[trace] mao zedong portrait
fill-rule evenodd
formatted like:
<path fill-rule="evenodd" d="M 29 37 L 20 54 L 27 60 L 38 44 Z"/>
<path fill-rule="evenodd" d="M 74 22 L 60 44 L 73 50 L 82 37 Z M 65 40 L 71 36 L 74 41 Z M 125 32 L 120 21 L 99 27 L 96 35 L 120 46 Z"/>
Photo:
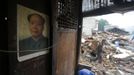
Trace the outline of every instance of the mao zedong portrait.
<path fill-rule="evenodd" d="M 47 47 L 47 41 L 48 41 L 46 37 L 43 36 L 43 32 L 44 28 L 45 20 L 41 15 L 34 13 L 29 15 L 28 14 L 27 19 L 29 23 L 28 28 L 29 26 L 29 30 L 31 34 L 31 36 L 22 40 L 19 41 L 19 49 L 22 50 L 35 50 L 42 49 Z"/>

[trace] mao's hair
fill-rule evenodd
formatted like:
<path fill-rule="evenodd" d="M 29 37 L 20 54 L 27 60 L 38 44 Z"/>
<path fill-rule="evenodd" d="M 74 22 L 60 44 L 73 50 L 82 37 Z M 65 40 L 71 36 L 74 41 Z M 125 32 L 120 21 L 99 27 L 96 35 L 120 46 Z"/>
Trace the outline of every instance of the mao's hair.
<path fill-rule="evenodd" d="M 46 23 L 45 22 L 45 19 L 40 15 L 36 13 L 32 13 L 34 14 L 29 14 L 27 17 L 28 21 L 30 22 L 31 17 L 35 15 L 40 17 L 41 21 L 42 19 L 42 24 Z"/>

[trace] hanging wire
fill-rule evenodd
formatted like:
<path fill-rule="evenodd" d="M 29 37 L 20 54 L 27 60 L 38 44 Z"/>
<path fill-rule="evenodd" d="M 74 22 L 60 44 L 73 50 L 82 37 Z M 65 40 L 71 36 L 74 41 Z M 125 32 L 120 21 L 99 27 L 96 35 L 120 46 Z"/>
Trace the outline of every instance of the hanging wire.
<path fill-rule="evenodd" d="M 48 47 L 43 49 L 35 50 L 23 50 L 19 51 L 20 52 L 33 52 L 44 51 L 48 50 L 56 46 L 57 44 L 58 46 L 58 40 L 56 43 L 51 46 Z M 17 53 L 18 51 L 16 50 L 17 51 L 12 51 L 0 50 L 0 54 L 1 52 L 4 53 Z"/>

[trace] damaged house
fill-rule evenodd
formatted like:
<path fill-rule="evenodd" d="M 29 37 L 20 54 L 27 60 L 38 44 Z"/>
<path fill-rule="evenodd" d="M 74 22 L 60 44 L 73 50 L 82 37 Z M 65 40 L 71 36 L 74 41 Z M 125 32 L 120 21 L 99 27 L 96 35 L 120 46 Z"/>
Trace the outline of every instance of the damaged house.
<path fill-rule="evenodd" d="M 130 54 L 130 52 L 122 52 L 116 48 L 114 43 L 110 44 L 117 36 L 112 35 L 112 33 L 105 32 L 94 34 L 90 37 L 86 38 L 86 42 L 81 43 L 83 18 L 88 17 L 108 14 L 117 12 L 118 13 L 123 13 L 134 10 L 134 0 L 2 0 L 0 6 L 1 4 L 1 12 L 2 12 L 0 20 L 3 24 L 0 25 L 0 35 L 1 33 L 0 42 L 1 42 L 0 49 L 0 75 L 79 75 L 79 71 L 88 67 L 88 71 L 90 71 L 97 75 L 113 75 L 111 74 L 117 75 L 125 71 L 124 75 L 128 75 L 128 73 L 134 74 L 134 68 L 133 57 L 123 59 L 119 58 L 113 58 L 113 55 L 120 54 L 118 53 L 125 54 Z M 121 30 L 116 29 L 119 34 Z M 97 25 L 90 28 L 96 28 Z M 112 38 L 107 37 L 110 35 Z M 125 34 L 128 32 L 122 32 Z M 103 39 L 106 42 L 102 42 Z M 118 66 L 117 68 L 116 63 Z"/>

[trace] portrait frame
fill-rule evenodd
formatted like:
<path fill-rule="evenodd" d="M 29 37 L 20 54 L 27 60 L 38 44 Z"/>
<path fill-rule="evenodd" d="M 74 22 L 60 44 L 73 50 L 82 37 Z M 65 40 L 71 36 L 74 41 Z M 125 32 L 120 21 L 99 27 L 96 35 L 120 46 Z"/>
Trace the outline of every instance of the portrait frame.
<path fill-rule="evenodd" d="M 44 55 L 48 53 L 49 53 L 49 48 L 48 50 L 49 42 L 49 16 L 43 13 L 39 12 L 35 10 L 24 6 L 19 4 L 17 4 L 17 58 L 19 62 L 20 62 L 34 58 L 39 56 Z M 44 27 L 42 34 L 46 39 L 47 37 L 46 46 L 44 48 L 40 49 L 29 49 L 31 50 L 27 49 L 23 50 L 23 48 L 21 51 L 20 41 L 27 38 L 31 36 L 31 34 L 29 30 L 29 26 L 28 28 L 29 23 L 27 19 L 27 17 L 29 14 L 33 14 L 34 13 L 39 14 L 41 16 L 45 19 L 45 22 L 43 27 Z M 28 54 L 23 54 L 26 53 Z"/>

